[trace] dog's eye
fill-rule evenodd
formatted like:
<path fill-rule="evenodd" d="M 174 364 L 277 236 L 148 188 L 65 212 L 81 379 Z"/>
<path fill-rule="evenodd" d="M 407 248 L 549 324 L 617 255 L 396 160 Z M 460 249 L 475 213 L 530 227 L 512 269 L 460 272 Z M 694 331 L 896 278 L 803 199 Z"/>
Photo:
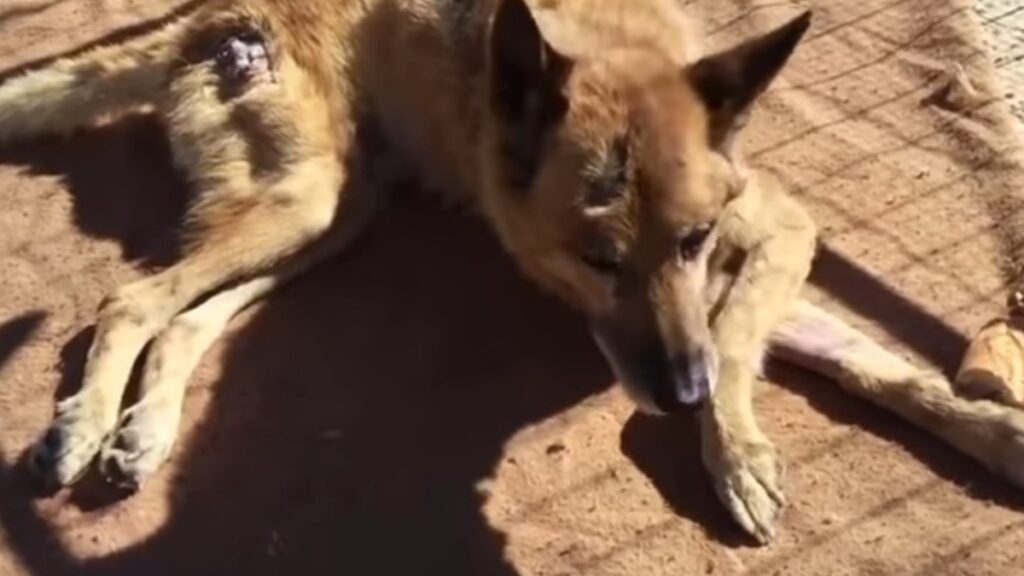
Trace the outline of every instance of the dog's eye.
<path fill-rule="evenodd" d="M 613 247 L 602 243 L 595 247 L 584 251 L 581 256 L 582 261 L 588 266 L 599 273 L 607 275 L 615 275 L 620 271 L 622 264 L 621 256 Z"/>
<path fill-rule="evenodd" d="M 678 252 L 681 258 L 685 261 L 689 261 L 695 259 L 699 254 L 706 240 L 712 229 L 712 224 L 703 224 L 693 228 L 681 236 L 678 241 Z"/>
<path fill-rule="evenodd" d="M 592 269 L 599 273 L 611 276 L 617 274 L 622 264 L 615 258 L 604 255 L 590 254 L 584 254 L 582 257 L 583 262 Z"/>

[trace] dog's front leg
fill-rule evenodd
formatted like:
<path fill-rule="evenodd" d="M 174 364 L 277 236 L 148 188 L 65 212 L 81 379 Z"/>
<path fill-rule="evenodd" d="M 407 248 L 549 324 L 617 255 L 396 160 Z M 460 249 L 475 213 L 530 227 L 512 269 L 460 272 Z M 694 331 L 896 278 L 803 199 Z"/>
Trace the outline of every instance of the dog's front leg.
<path fill-rule="evenodd" d="M 718 385 L 711 402 L 706 405 L 701 414 L 703 460 L 712 478 L 717 494 L 741 526 L 763 545 L 774 536 L 774 523 L 784 504 L 780 486 L 782 468 L 773 446 L 757 425 L 753 412 L 752 390 L 771 331 L 786 314 L 808 274 L 815 244 L 815 230 L 811 219 L 797 202 L 777 188 L 752 185 L 727 207 L 718 225 L 720 255 L 739 250 L 744 259 L 728 290 L 721 295 L 712 313 L 712 329 L 719 360 Z M 719 263 L 712 261 L 712 285 L 723 277 Z"/>

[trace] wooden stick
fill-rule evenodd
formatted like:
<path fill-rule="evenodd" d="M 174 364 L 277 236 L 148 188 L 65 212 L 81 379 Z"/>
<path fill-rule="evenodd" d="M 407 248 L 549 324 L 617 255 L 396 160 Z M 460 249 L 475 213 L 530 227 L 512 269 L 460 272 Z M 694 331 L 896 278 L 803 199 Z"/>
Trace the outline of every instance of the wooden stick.
<path fill-rule="evenodd" d="M 1008 405 L 1024 407 L 1024 294 L 1015 291 L 1008 301 L 1009 317 L 994 319 L 983 327 L 972 340 L 965 355 L 955 380 L 957 392 L 970 398 L 985 398 Z"/>

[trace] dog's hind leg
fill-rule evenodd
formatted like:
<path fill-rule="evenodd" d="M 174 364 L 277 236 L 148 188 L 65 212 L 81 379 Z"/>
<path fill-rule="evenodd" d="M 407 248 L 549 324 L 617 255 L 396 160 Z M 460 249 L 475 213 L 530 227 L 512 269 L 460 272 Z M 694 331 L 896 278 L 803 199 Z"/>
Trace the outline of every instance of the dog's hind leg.
<path fill-rule="evenodd" d="M 1024 412 L 986 400 L 971 400 L 956 396 L 949 381 L 939 373 L 919 368 L 881 346 L 837 317 L 807 302 L 800 301 L 772 335 L 772 354 L 834 379 L 846 390 L 900 416 L 935 435 L 1018 486 L 1024 489 Z"/>
<path fill-rule="evenodd" d="M 189 213 L 190 241 L 184 259 L 165 271 L 118 289 L 102 306 L 93 343 L 88 356 L 82 390 L 58 405 L 56 420 L 34 451 L 32 462 L 48 479 L 62 485 L 74 482 L 89 465 L 117 424 L 119 407 L 133 365 L 145 345 L 167 327 L 174 317 L 197 300 L 229 285 L 269 274 L 308 254 L 311 246 L 333 228 L 356 203 L 342 191 L 348 175 L 343 161 L 352 150 L 331 114 L 332 108 L 321 90 L 310 88 L 311 79 L 293 63 L 287 66 L 274 83 L 261 83 L 222 102 L 217 65 L 211 60 L 187 67 L 172 81 L 165 113 L 176 158 L 199 190 L 199 198 Z M 205 314 L 216 319 L 244 301 L 244 287 L 236 298 L 214 299 Z M 140 430 L 136 423 L 131 429 L 145 437 L 159 437 L 157 432 Z M 259 293 L 259 283 L 247 288 Z"/>
<path fill-rule="evenodd" d="M 188 380 L 205 353 L 221 334 L 233 317 L 250 304 L 274 290 L 323 258 L 345 249 L 360 233 L 376 213 L 379 206 L 374 200 L 376 190 L 360 192 L 360 198 L 368 201 L 345 210 L 344 221 L 332 227 L 326 236 L 299 257 L 277 267 L 274 273 L 252 279 L 214 295 L 190 310 L 175 316 L 152 344 L 143 369 L 138 402 L 122 412 L 116 431 L 106 441 L 100 456 L 101 468 L 107 478 L 129 489 L 137 489 L 167 458 L 176 439 Z"/>
<path fill-rule="evenodd" d="M 181 262 L 161 273 L 120 288 L 102 305 L 93 343 L 88 356 L 82 390 L 59 404 L 54 424 L 37 448 L 33 461 L 37 468 L 61 485 L 73 482 L 91 461 L 107 435 L 114 429 L 125 386 L 137 357 L 149 340 L 166 327 L 173 317 L 198 298 L 227 284 L 268 270 L 297 255 L 326 232 L 334 216 L 340 177 L 337 162 L 332 159 L 310 160 L 277 185 L 301 192 L 292 203 L 273 201 L 273 190 L 256 198 L 265 200 L 223 208 L 237 212 L 234 217 L 219 224 Z"/>
<path fill-rule="evenodd" d="M 138 489 L 146 477 L 156 470 L 167 457 L 175 440 L 187 381 L 204 354 L 222 332 L 232 317 L 251 303 L 273 290 L 282 279 L 271 275 L 250 280 L 217 294 L 194 308 L 175 317 L 168 326 L 154 341 L 148 354 L 140 386 L 140 401 L 121 413 L 115 434 L 108 437 L 101 454 L 101 467 L 106 477 L 127 488 Z"/>

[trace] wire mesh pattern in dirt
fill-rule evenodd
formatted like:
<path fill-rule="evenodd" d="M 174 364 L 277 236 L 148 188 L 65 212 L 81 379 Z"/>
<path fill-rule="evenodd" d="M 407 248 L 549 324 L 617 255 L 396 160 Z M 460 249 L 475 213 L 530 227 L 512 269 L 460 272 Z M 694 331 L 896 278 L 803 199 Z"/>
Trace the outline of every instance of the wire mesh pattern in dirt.
<path fill-rule="evenodd" d="M 985 45 L 991 55 L 999 80 L 1006 88 L 1006 97 L 1013 112 L 1024 123 L 1024 4 L 1019 0 L 976 0 L 975 9 L 986 32 Z"/>
<path fill-rule="evenodd" d="M 139 275 L 135 265 L 156 228 L 176 221 L 172 199 L 182 191 L 170 178 L 160 132 L 149 126 L 107 129 L 10 152 L 0 158 L 0 441 L 0 575 L 297 574 L 302 573 L 599 576 L 691 574 L 785 574 L 789 576 L 877 574 L 1024 575 L 1024 536 L 1021 500 L 1005 484 L 929 437 L 807 375 L 773 372 L 756 405 L 760 420 L 786 461 L 788 507 L 775 545 L 763 550 L 744 546 L 705 478 L 697 435 L 685 423 L 639 417 L 620 393 L 606 390 L 611 378 L 583 328 L 558 307 L 527 290 L 480 227 L 440 211 L 416 206 L 390 215 L 364 251 L 315 272 L 246 316 L 201 365 L 187 399 L 182 440 L 166 470 L 133 498 L 113 504 L 87 499 L 88 489 L 35 501 L 13 464 L 51 417 L 53 391 L 78 385 L 96 306 L 111 286 Z M 818 13 L 810 36 L 752 121 L 746 142 L 755 162 L 793 185 L 819 220 L 825 242 L 818 264 L 819 298 L 903 351 L 947 368 L 961 354 L 966 333 L 1000 309 L 1007 265 L 1020 249 L 1022 177 L 1001 99 L 965 113 L 922 105 L 950 62 L 982 76 L 993 70 L 971 4 L 964 0 L 687 0 L 719 43 L 759 32 L 811 4 Z M 0 61 L 4 68 L 78 46 L 121 26 L 133 5 L 161 13 L 167 2 L 152 0 L 9 0 L 0 11 Z M 1009 3 L 981 2 L 997 16 L 1015 8 Z"/>

